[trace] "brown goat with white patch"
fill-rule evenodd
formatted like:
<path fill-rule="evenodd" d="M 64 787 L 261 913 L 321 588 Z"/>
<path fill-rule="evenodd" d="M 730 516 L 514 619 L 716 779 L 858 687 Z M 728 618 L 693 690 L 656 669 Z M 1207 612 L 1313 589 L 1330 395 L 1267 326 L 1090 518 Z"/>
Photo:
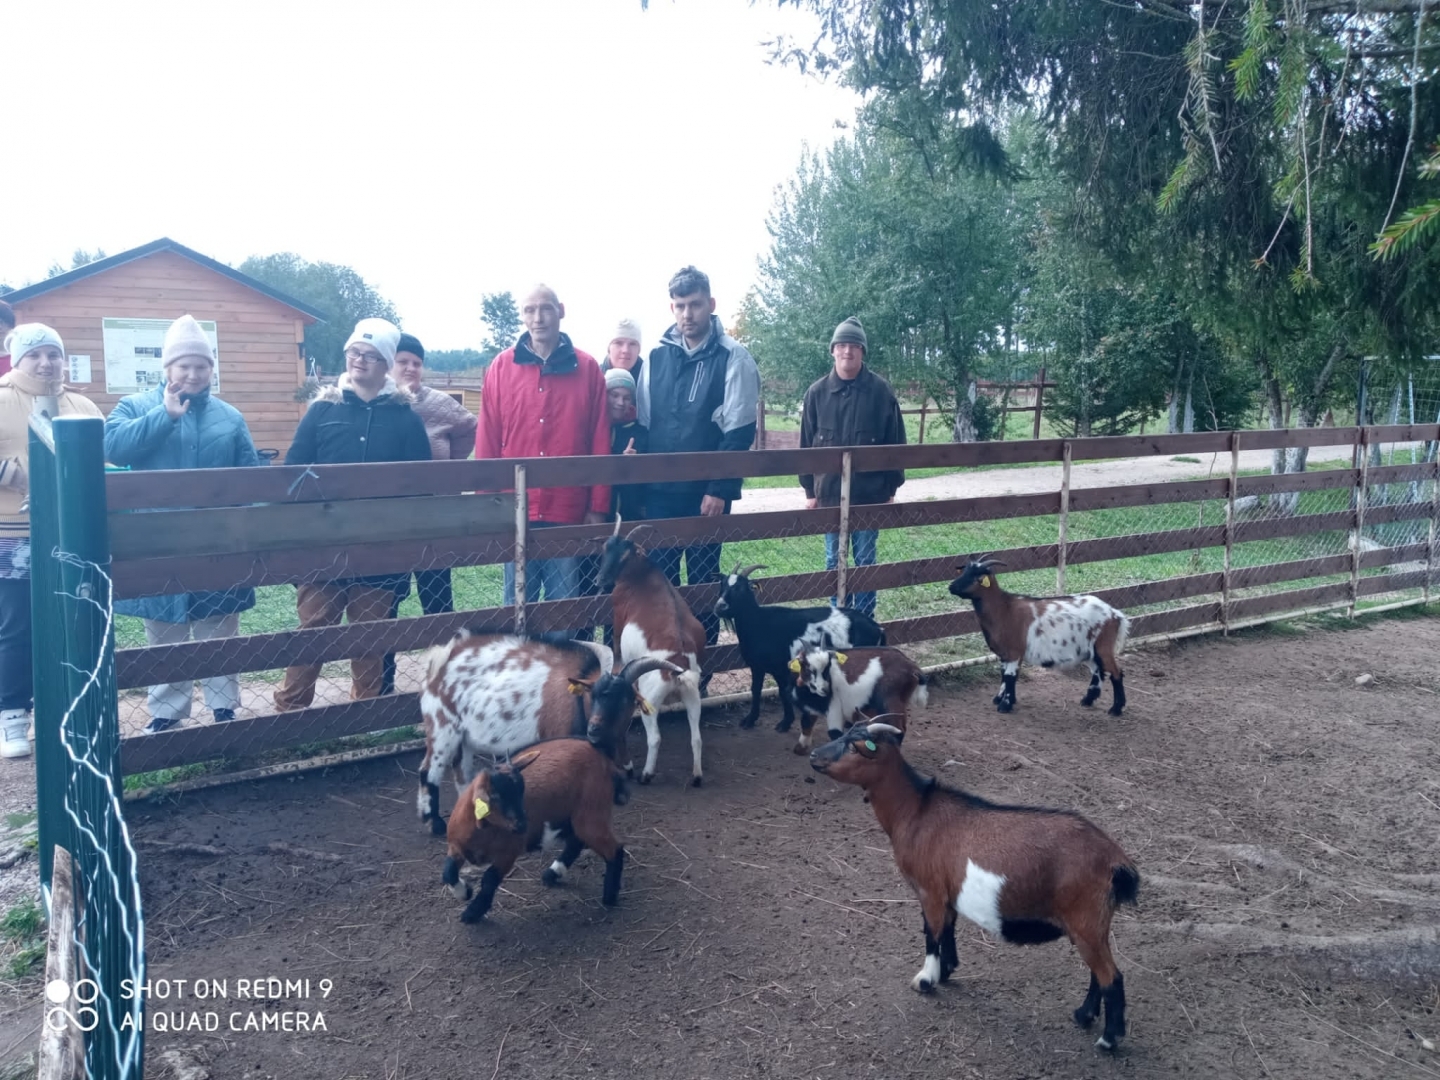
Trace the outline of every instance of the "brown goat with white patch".
<path fill-rule="evenodd" d="M 986 642 L 1002 663 L 1002 686 L 993 700 L 1001 713 L 1011 712 L 1016 702 L 1015 683 L 1021 662 L 1027 660 L 1046 668 L 1089 664 L 1092 674 L 1090 685 L 1080 704 L 1089 707 L 1099 698 L 1104 675 L 1110 675 L 1114 700 L 1108 714 L 1120 717 L 1127 702 L 1119 659 L 1129 632 L 1129 617 L 1093 594 L 1039 598 L 1010 594 L 1001 588 L 992 568 L 1003 564 L 988 558 L 970 560 L 949 587 L 950 594 L 971 600 Z"/>
<path fill-rule="evenodd" d="M 1073 1019 L 1088 1028 L 1104 1004 L 1105 1025 L 1097 1046 L 1112 1050 L 1126 1031 L 1123 977 L 1115 965 L 1108 939 L 1115 906 L 1136 902 L 1140 875 L 1117 843 L 1077 812 L 999 805 L 942 785 L 911 768 L 900 752 L 900 730 L 885 722 L 854 725 L 847 734 L 811 753 L 812 767 L 838 781 L 860 786 L 890 840 L 898 869 L 917 894 L 923 914 L 926 946 L 925 963 L 910 985 L 923 993 L 946 981 L 958 964 L 954 933 L 956 916 L 961 914 L 1000 939 L 1017 944 L 1040 944 L 1068 935 L 1091 971 L 1090 989 Z"/>
<path fill-rule="evenodd" d="M 607 863 L 602 901 L 609 907 L 617 902 L 625 852 L 612 831 L 612 791 L 619 772 L 613 762 L 585 739 L 562 739 L 539 744 L 519 754 L 507 765 L 480 772 L 466 788 L 451 813 L 447 829 L 448 852 L 441 879 L 458 898 L 470 901 L 461 916 L 463 922 L 476 922 L 488 912 L 498 888 L 525 850 L 536 850 L 552 837 L 564 839 L 563 853 L 541 874 L 544 885 L 558 885 L 585 846 L 594 849 Z M 477 895 L 460 878 L 460 866 L 467 861 L 477 866 L 488 864 Z"/>
<path fill-rule="evenodd" d="M 633 539 L 637 529 L 621 538 L 617 521 L 614 534 L 605 541 L 598 577 L 600 590 L 611 592 L 614 612 L 613 623 L 619 662 L 627 664 L 637 659 L 654 658 L 681 668 L 680 674 L 664 667 L 649 671 L 636 680 L 647 741 L 647 759 L 639 781 L 647 784 L 655 775 L 660 741 L 657 710 L 673 696 L 681 697 L 690 726 L 693 764 L 692 784 L 698 787 L 702 783 L 701 702 L 699 683 L 706 646 L 705 629 L 660 568 L 655 566 Z"/>
<path fill-rule="evenodd" d="M 543 740 L 590 734 L 592 740 L 619 759 L 631 718 L 628 714 L 605 733 L 591 729 L 583 692 L 577 698 L 576 681 L 594 681 L 610 667 L 611 650 L 596 644 L 501 635 L 482 635 L 460 630 L 447 645 L 432 650 L 428 658 L 427 680 L 419 699 L 428 748 L 421 764 L 417 808 L 422 820 L 429 820 L 435 835 L 445 832 L 439 809 L 438 785 L 446 769 L 461 761 L 457 789 L 474 778 L 476 755 L 502 756 Z"/>
<path fill-rule="evenodd" d="M 907 728 L 908 714 L 912 700 L 924 707 L 928 702 L 928 680 L 921 667 L 901 651 L 887 646 L 843 650 L 812 650 L 790 662 L 790 669 L 795 678 L 795 696 L 801 710 L 801 735 L 793 751 L 797 754 L 807 753 L 811 745 L 811 732 L 817 716 L 825 716 L 828 736 L 835 739 L 859 719 L 887 715 L 902 734 Z"/>

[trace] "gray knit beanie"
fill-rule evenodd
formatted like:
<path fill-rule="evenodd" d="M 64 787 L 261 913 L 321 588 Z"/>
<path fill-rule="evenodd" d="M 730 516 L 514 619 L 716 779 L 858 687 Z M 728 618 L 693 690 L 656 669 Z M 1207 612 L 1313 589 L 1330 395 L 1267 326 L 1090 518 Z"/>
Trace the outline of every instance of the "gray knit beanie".
<path fill-rule="evenodd" d="M 868 347 L 866 335 L 862 325 L 858 318 L 851 316 L 839 324 L 832 335 L 830 343 L 831 348 L 840 343 L 850 343 L 859 344 L 868 354 Z"/>

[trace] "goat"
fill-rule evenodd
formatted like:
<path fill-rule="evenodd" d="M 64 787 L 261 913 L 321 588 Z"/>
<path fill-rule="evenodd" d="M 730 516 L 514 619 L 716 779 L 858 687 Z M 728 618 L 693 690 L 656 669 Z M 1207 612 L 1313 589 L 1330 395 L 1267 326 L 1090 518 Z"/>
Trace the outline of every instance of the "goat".
<path fill-rule="evenodd" d="M 446 645 L 431 650 L 420 703 L 426 737 L 426 753 L 421 763 L 417 809 L 422 821 L 429 821 L 434 835 L 443 834 L 445 826 L 439 811 L 439 781 L 460 757 L 458 789 L 475 777 L 474 754 L 500 755 L 540 741 L 591 732 L 585 701 L 576 698 L 573 681 L 594 680 L 609 666 L 610 650 L 597 644 L 499 635 L 478 635 L 463 629 Z M 629 724 L 628 715 L 623 725 L 618 724 L 591 736 L 618 760 Z M 614 794 L 624 801 L 623 784 Z"/>
<path fill-rule="evenodd" d="M 1068 935 L 1092 973 L 1086 998 L 1072 1016 L 1081 1027 L 1089 1028 L 1104 1005 L 1105 1023 L 1097 1047 L 1112 1050 L 1126 1032 L 1124 984 L 1109 947 L 1110 926 L 1116 905 L 1137 903 L 1139 873 L 1120 845 L 1076 812 L 995 804 L 941 784 L 917 772 L 901 755 L 899 729 L 884 721 L 860 725 L 810 754 L 812 767 L 839 782 L 860 786 L 890 840 L 898 869 L 917 894 L 923 913 L 926 955 L 923 966 L 910 985 L 924 994 L 948 979 L 959 963 L 954 934 L 957 913 L 1007 942 L 1038 945 Z"/>
<path fill-rule="evenodd" d="M 795 693 L 802 711 L 801 734 L 793 752 L 800 755 L 810 750 L 812 729 L 817 716 L 825 716 L 828 736 L 834 740 L 862 716 L 891 715 L 902 733 L 906 730 L 909 709 L 912 699 L 923 707 L 928 704 L 928 679 L 918 664 L 896 648 L 857 648 L 844 652 L 813 650 L 791 661 L 789 668 L 795 679 Z"/>
<path fill-rule="evenodd" d="M 614 631 L 621 663 L 652 657 L 666 662 L 666 666 L 650 670 L 636 680 L 636 691 L 652 707 L 641 714 L 647 741 L 647 758 L 639 782 L 648 784 L 655 776 L 660 740 L 657 711 L 673 696 L 680 696 L 687 714 L 691 735 L 693 786 L 702 784 L 701 700 L 699 682 L 706 645 L 704 628 L 663 572 L 653 564 L 633 539 L 639 527 L 621 538 L 617 519 L 614 533 L 605 540 L 599 571 L 599 588 L 612 594 Z"/>
<path fill-rule="evenodd" d="M 1006 593 L 993 575 L 993 567 L 1005 564 L 986 558 L 970 560 L 949 587 L 950 594 L 972 601 L 986 643 L 1002 662 L 1002 685 L 993 702 L 1003 714 L 1011 711 L 1016 703 L 1015 680 L 1022 660 L 1037 663 L 1044 668 L 1073 666 L 1087 662 L 1092 672 L 1090 685 L 1080 704 L 1089 707 L 1100 697 L 1104 675 L 1110 675 L 1114 700 L 1108 714 L 1120 717 L 1126 703 L 1122 670 L 1118 658 L 1129 634 L 1128 616 L 1094 595 L 1037 598 Z"/>
<path fill-rule="evenodd" d="M 738 563 L 724 585 L 713 612 L 730 622 L 736 634 L 740 652 L 751 672 L 751 710 L 740 722 L 741 728 L 753 727 L 759 716 L 762 688 L 767 674 L 775 679 L 784 714 L 775 730 L 788 732 L 794 720 L 793 691 L 786 670 L 791 660 L 812 648 L 846 648 L 886 644 L 884 630 L 870 617 L 855 609 L 832 606 L 801 608 L 759 604 L 755 585 L 748 579 L 751 573 L 766 568 L 762 565 L 743 567 Z"/>
<path fill-rule="evenodd" d="M 451 813 L 446 832 L 448 848 L 441 879 L 459 899 L 470 901 L 460 917 L 467 924 L 480 920 L 489 911 L 496 891 L 524 851 L 538 849 L 557 837 L 565 841 L 561 854 L 541 875 L 545 886 L 561 884 L 579 853 L 588 845 L 606 861 L 602 902 L 611 907 L 617 902 L 625 852 L 612 830 L 612 787 L 618 771 L 612 760 L 584 739 L 562 739 L 539 744 L 516 756 L 509 765 L 481 771 L 466 788 Z M 488 864 L 477 895 L 460 877 L 460 866 L 466 861 L 478 866 Z"/>

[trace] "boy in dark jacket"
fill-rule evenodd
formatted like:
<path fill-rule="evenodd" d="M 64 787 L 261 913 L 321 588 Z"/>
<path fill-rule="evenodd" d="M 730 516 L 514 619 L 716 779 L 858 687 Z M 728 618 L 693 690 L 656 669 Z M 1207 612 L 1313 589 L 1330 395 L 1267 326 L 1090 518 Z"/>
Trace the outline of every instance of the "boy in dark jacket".
<path fill-rule="evenodd" d="M 411 461 L 431 460 L 430 442 L 423 421 L 411 407 L 412 395 L 397 385 L 390 375 L 400 340 L 400 330 L 384 319 L 361 319 L 345 346 L 346 371 L 334 387 L 326 388 L 311 404 L 299 426 L 284 463 L 291 465 Z M 297 606 L 301 628 L 336 625 L 347 616 L 350 623 L 390 619 L 395 595 L 410 588 L 408 574 L 351 578 L 297 585 Z M 274 698 L 278 712 L 304 708 L 311 704 L 321 664 L 290 666 Z M 351 698 L 355 700 L 379 696 L 383 685 L 383 657 L 353 658 Z"/>
<path fill-rule="evenodd" d="M 649 452 L 649 430 L 638 422 L 635 401 L 635 380 L 629 371 L 621 368 L 610 368 L 605 375 L 608 416 L 612 425 L 611 454 L 644 454 Z M 618 513 L 623 521 L 636 521 L 645 516 L 647 484 L 615 485 L 612 491 L 611 514 Z"/>

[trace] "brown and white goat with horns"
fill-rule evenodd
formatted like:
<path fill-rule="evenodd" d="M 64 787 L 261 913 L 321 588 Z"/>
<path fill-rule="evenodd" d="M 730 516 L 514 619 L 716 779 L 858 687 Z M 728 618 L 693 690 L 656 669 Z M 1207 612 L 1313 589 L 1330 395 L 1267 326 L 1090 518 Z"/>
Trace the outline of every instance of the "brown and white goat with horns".
<path fill-rule="evenodd" d="M 886 722 L 862 724 L 810 754 L 812 767 L 835 780 L 861 787 L 890 841 L 898 869 L 917 894 L 923 914 L 926 948 L 925 963 L 910 985 L 923 993 L 946 981 L 958 965 L 954 922 L 960 914 L 1002 940 L 1017 944 L 1038 944 L 1068 936 L 1092 972 L 1085 1000 L 1072 1016 L 1080 1026 L 1089 1028 L 1104 1005 L 1105 1024 L 1096 1046 L 1112 1050 L 1126 1031 L 1124 979 L 1115 964 L 1108 939 L 1116 905 L 1136 902 L 1140 875 L 1117 843 L 1077 812 L 999 805 L 942 785 L 911 768 L 900 752 L 900 731 Z"/>
<path fill-rule="evenodd" d="M 639 782 L 648 784 L 655 776 L 660 740 L 657 710 L 675 695 L 684 703 L 690 728 L 693 765 L 692 784 L 698 787 L 702 783 L 701 698 L 699 686 L 706 645 L 705 629 L 661 569 L 652 564 L 633 539 L 641 526 L 620 537 L 618 519 L 614 534 L 605 541 L 598 574 L 599 588 L 612 594 L 614 635 L 620 664 L 652 658 L 663 662 L 635 679 L 647 741 L 647 757 Z"/>
<path fill-rule="evenodd" d="M 1016 701 L 1016 679 L 1022 660 L 1048 668 L 1089 664 L 1092 674 L 1090 685 L 1080 704 L 1090 707 L 1100 696 L 1103 677 L 1110 675 L 1114 700 L 1108 714 L 1120 717 L 1126 702 L 1120 658 L 1129 630 L 1129 617 L 1093 594 L 1040 598 L 1010 594 L 1001 588 L 992 568 L 1004 564 L 984 557 L 970 560 L 949 587 L 950 594 L 972 601 L 985 641 L 1002 663 L 1002 686 L 993 700 L 1002 714 L 1012 711 Z"/>

